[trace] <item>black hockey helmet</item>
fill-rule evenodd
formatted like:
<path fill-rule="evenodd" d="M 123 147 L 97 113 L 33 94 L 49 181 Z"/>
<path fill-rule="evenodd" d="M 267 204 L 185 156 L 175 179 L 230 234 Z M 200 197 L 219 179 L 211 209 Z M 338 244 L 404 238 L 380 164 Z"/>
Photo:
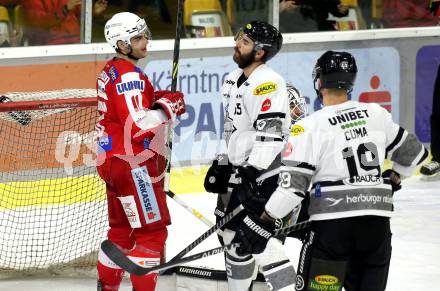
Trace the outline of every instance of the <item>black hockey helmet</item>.
<path fill-rule="evenodd" d="M 320 89 L 325 88 L 329 88 L 344 89 L 348 94 L 352 91 L 355 79 L 358 71 L 354 57 L 350 53 L 346 52 L 326 51 L 317 61 L 313 70 L 314 88 L 322 102 L 322 97 L 320 93 Z"/>
<path fill-rule="evenodd" d="M 282 46 L 283 40 L 281 33 L 275 27 L 268 23 L 259 20 L 255 20 L 244 25 L 237 34 L 234 39 L 237 40 L 242 37 L 242 34 L 246 34 L 254 43 L 254 50 L 257 51 L 262 49 L 266 52 L 263 61 L 268 61 L 269 60 L 278 53 Z"/>

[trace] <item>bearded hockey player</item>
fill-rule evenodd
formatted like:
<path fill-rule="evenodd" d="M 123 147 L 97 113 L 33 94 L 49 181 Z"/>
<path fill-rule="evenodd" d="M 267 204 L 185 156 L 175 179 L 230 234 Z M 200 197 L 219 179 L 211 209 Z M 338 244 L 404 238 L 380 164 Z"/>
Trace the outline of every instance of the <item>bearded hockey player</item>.
<path fill-rule="evenodd" d="M 205 187 L 208 192 L 219 193 L 217 207 L 215 213 L 219 219 L 241 204 L 247 208 L 225 226 L 222 243 L 229 244 L 234 237 L 237 225 L 249 212 L 259 216 L 264 209 L 264 205 L 271 193 L 276 189 L 281 158 L 281 153 L 285 144 L 284 137 L 289 135 L 290 121 L 289 102 L 285 80 L 265 63 L 276 55 L 282 46 L 282 37 L 278 30 L 270 24 L 259 21 L 252 21 L 244 26 L 235 37 L 236 44 L 233 58 L 239 67 L 228 75 L 223 85 L 222 92 L 225 112 L 224 136 L 227 146 L 227 154 L 214 161 L 206 176 Z M 226 252 L 226 266 L 229 290 L 234 291 L 248 290 L 258 271 L 262 272 L 273 290 L 294 290 L 295 270 L 283 252 L 281 240 L 274 239 L 269 242 L 268 250 L 256 258 L 246 249 L 232 249 Z"/>
<path fill-rule="evenodd" d="M 264 213 L 260 216 L 249 214 L 240 224 L 237 238 L 240 243 L 256 253 L 260 252 L 275 229 L 272 222 L 290 213 L 304 198 L 311 182 L 312 184 L 308 212 L 312 221 L 312 226 L 307 238 L 304 242 L 299 263 L 296 290 L 343 290 L 385 290 L 391 256 L 391 233 L 389 220 L 393 210 L 393 193 L 400 189 L 400 175 L 409 176 L 413 174 L 416 168 L 427 156 L 427 151 L 414 135 L 409 133 L 393 121 L 390 113 L 375 103 L 363 103 L 348 100 L 348 95 L 352 90 L 357 72 L 356 62 L 351 53 L 328 51 L 318 59 L 314 69 L 314 77 L 315 89 L 324 107 L 295 124 L 298 128 L 296 135 L 290 135 L 289 142 L 294 150 L 283 156 L 283 168 L 280 174 L 279 186 L 266 204 Z M 392 170 L 383 171 L 384 158 L 394 161 Z"/>
<path fill-rule="evenodd" d="M 98 110 L 100 115 L 99 122 L 96 127 L 99 133 L 98 165 L 97 171 L 106 184 L 109 224 L 108 239 L 118 246 L 133 260 L 147 266 L 158 265 L 163 255 L 170 217 L 166 202 L 166 196 L 161 186 L 161 174 L 157 164 L 161 152 L 166 146 L 163 140 L 164 129 L 163 125 L 185 112 L 183 94 L 179 92 L 159 91 L 154 92 L 152 85 L 141 68 L 136 66 L 138 60 L 147 56 L 147 43 L 152 39 L 146 21 L 131 13 L 123 12 L 114 15 L 105 25 L 105 36 L 107 41 L 115 50 L 117 55 L 105 65 L 97 80 Z M 99 281 L 97 290 L 110 291 L 118 290 L 124 271 L 111 261 L 104 253 L 100 250 L 97 265 Z M 144 276 L 130 276 L 135 291 L 155 291 L 157 272 Z"/>

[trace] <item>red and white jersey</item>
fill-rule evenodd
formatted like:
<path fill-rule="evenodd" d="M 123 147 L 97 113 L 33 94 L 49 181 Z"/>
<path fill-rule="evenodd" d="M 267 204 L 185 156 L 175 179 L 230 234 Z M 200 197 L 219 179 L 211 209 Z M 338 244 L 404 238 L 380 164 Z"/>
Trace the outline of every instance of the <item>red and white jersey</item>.
<path fill-rule="evenodd" d="M 164 121 L 162 120 L 152 125 L 150 115 L 156 111 L 151 109 L 154 101 L 154 90 L 149 80 L 142 70 L 126 60 L 114 58 L 107 63 L 98 77 L 97 82 L 98 109 L 100 116 L 99 121 L 95 128 L 99 131 L 98 142 L 99 147 L 98 154 L 102 155 L 105 151 L 105 157 L 108 158 L 117 155 L 125 155 L 132 156 L 137 155 L 150 147 L 150 142 L 160 128 L 159 125 Z"/>

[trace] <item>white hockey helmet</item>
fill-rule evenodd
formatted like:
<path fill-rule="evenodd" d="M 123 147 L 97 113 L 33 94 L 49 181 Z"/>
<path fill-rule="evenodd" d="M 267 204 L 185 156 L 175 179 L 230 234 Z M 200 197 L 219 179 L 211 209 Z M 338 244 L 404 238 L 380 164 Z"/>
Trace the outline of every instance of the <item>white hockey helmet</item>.
<path fill-rule="evenodd" d="M 288 94 L 290 110 L 291 110 L 291 117 L 294 122 L 299 120 L 303 118 L 307 115 L 307 108 L 305 99 L 296 87 L 289 83 L 286 84 Z"/>
<path fill-rule="evenodd" d="M 133 37 L 140 34 L 145 34 L 147 39 L 151 40 L 151 33 L 144 19 L 141 18 L 135 14 L 128 12 L 121 12 L 116 14 L 110 19 L 106 22 L 104 30 L 105 37 L 107 42 L 116 50 L 118 49 L 117 44 L 118 41 L 123 41 L 126 45 L 131 46 L 130 39 Z"/>

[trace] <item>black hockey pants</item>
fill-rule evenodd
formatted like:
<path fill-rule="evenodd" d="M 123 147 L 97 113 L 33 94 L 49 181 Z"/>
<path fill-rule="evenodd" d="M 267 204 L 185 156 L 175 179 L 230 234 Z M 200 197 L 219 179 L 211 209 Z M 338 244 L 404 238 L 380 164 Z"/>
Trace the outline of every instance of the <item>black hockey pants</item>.
<path fill-rule="evenodd" d="M 313 221 L 312 230 L 303 244 L 297 272 L 296 290 L 341 290 L 343 286 L 347 291 L 384 291 L 386 286 L 391 255 L 391 235 L 389 218 L 376 216 L 361 216 L 348 218 L 320 221 Z"/>

